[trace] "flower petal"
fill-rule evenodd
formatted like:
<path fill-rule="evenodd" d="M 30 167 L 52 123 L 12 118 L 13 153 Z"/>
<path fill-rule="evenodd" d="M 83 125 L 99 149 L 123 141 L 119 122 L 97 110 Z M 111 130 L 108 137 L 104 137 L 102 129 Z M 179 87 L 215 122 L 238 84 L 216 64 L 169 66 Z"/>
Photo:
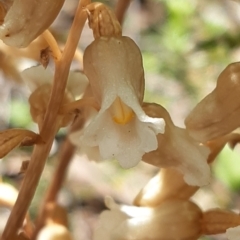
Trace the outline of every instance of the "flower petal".
<path fill-rule="evenodd" d="M 21 74 L 25 82 L 29 88 L 31 92 L 35 91 L 37 88 L 45 84 L 51 84 L 53 78 L 53 74 L 47 67 L 46 69 L 41 65 L 37 66 L 34 66 L 30 68 L 25 69 Z"/>
<path fill-rule="evenodd" d="M 204 142 L 211 140 L 218 137 L 222 136 L 231 132 L 240 126 L 240 103 L 239 99 L 240 89 L 240 62 L 230 64 L 226 69 L 225 68 L 218 78 L 217 84 L 216 88 L 199 103 L 197 105 L 188 116 L 185 121 L 186 127 L 189 132 L 189 134 L 199 141 Z"/>
<path fill-rule="evenodd" d="M 240 226 L 238 226 L 236 227 L 227 229 L 226 234 L 226 235 L 228 239 L 229 240 L 239 240 L 240 232 Z"/>
<path fill-rule="evenodd" d="M 145 104 L 144 108 L 147 113 L 152 116 L 163 117 L 166 123 L 165 134 L 157 134 L 158 144 L 159 146 L 157 150 L 147 153 L 143 157 L 144 161 L 159 167 L 171 167 L 175 168 L 181 172 L 184 176 L 184 180 L 190 185 L 202 186 L 210 183 L 210 169 L 207 163 L 207 158 L 210 152 L 210 150 L 206 147 L 202 146 L 197 142 L 189 136 L 185 129 L 180 128 L 175 126 L 166 110 L 162 106 L 155 104 Z"/>
<path fill-rule="evenodd" d="M 109 159 L 116 158 L 119 162 L 121 166 L 125 168 L 129 168 L 135 166 L 142 159 L 142 155 L 146 152 L 152 151 L 157 148 L 157 143 L 156 136 L 154 132 L 151 128 L 151 124 L 140 122 L 138 118 L 134 118 L 128 123 L 124 125 L 120 125 L 114 122 L 111 117 L 110 113 L 107 111 L 103 113 L 99 113 L 97 117 L 93 120 L 85 130 L 83 135 L 81 141 L 83 145 L 87 145 L 92 147 L 99 146 L 99 151 L 102 159 Z"/>
<path fill-rule="evenodd" d="M 46 29 L 50 26 L 58 14 L 62 7 L 64 0 L 47 0 L 43 1 L 21 0 L 14 0 L 12 5 L 6 15 L 4 19 L 4 23 L 0 27 L 0 37 L 6 45 L 17 47 L 27 47 L 30 43 L 32 41 Z"/>

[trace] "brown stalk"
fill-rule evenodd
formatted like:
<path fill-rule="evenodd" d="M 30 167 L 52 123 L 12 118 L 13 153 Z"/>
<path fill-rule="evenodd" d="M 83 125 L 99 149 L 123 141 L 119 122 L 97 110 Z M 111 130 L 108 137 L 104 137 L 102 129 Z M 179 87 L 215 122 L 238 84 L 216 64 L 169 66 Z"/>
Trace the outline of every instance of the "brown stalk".
<path fill-rule="evenodd" d="M 56 61 L 60 61 L 60 60 L 62 56 L 62 54 L 57 43 L 55 39 L 49 30 L 45 30 L 42 34 L 42 35 L 48 43 L 53 54 L 54 60 Z"/>
<path fill-rule="evenodd" d="M 52 202 L 56 202 L 57 196 L 59 192 L 64 181 L 68 166 L 72 158 L 75 151 L 75 147 L 70 141 L 68 138 L 66 138 L 61 148 L 61 150 L 59 154 L 59 162 L 54 174 L 52 181 L 47 191 L 47 193 L 38 217 L 35 230 L 32 238 L 35 239 L 37 235 L 40 230 L 44 225 L 46 219 L 48 208 L 48 203 Z M 70 133 L 75 131 L 81 129 L 84 123 L 84 119 L 80 116 L 74 123 L 70 129 Z"/>
<path fill-rule="evenodd" d="M 67 79 L 71 63 L 85 22 L 87 17 L 86 12 L 81 9 L 89 3 L 89 0 L 82 0 L 79 4 L 76 13 L 62 56 L 60 60 L 55 62 L 56 66 L 55 71 L 52 91 L 51 96 L 45 117 L 40 133 L 41 137 L 45 142 L 45 144 L 37 144 L 34 148 L 29 165 L 24 178 L 16 203 L 13 208 L 1 238 L 3 240 L 11 240 L 15 238 L 18 231 L 21 227 L 27 211 L 34 195 L 43 170 L 56 133 L 58 130 L 58 123 L 57 118 L 59 109 L 61 105 L 67 81 Z"/>
<path fill-rule="evenodd" d="M 121 25 L 123 24 L 124 16 L 130 4 L 131 0 L 118 0 L 118 1 L 115 8 L 115 14 L 118 20 Z"/>

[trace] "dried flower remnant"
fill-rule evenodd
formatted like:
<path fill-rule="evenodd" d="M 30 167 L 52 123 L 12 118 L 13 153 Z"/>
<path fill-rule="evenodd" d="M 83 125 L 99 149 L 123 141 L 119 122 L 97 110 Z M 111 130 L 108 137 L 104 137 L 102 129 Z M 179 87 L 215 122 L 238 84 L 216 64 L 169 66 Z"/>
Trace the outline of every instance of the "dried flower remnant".
<path fill-rule="evenodd" d="M 158 167 L 169 168 L 169 167 L 174 168 L 181 172 L 184 176 L 184 179 L 187 184 L 197 186 L 201 186 L 209 184 L 210 180 L 210 169 L 208 165 L 207 160 L 210 151 L 207 147 L 199 145 L 199 143 L 189 136 L 186 130 L 175 126 L 172 121 L 169 114 L 162 106 L 155 104 L 148 104 L 144 103 L 144 110 L 149 116 L 158 118 L 161 117 L 165 120 L 166 125 L 164 134 L 158 134 L 157 137 L 159 146 L 157 150 L 146 153 L 143 157 L 143 161 L 144 161 Z"/>
<path fill-rule="evenodd" d="M 16 0 L 12 1 L 6 1 L 10 3 L 11 7 L 8 6 L 7 12 L 3 23 L 0 27 L 0 39 L 2 39 L 5 44 L 16 47 L 26 47 L 38 36 L 51 25 L 54 20 L 57 16 L 63 5 L 64 0 L 46 0 L 42 1 L 22 0 Z"/>
<path fill-rule="evenodd" d="M 142 64 L 142 57 L 139 49 L 132 39 L 122 36 L 112 36 L 112 31 L 109 36 L 104 35 L 97 38 L 89 45 L 85 51 L 83 60 L 84 66 L 84 72 L 88 78 L 92 89 L 93 95 L 100 106 L 100 110 L 97 115 L 90 123 L 83 132 L 83 137 L 80 132 L 78 139 L 74 144 L 86 145 L 92 147 L 98 147 L 102 159 L 117 159 L 122 167 L 127 168 L 134 167 L 142 158 L 142 154 L 157 149 L 157 143 L 156 134 L 164 132 L 164 120 L 157 118 L 152 118 L 147 116 L 142 109 L 141 105 L 143 100 L 144 84 L 144 72 Z M 112 21 L 107 21 L 107 25 Z M 102 17 L 103 22 L 106 19 Z"/>
<path fill-rule="evenodd" d="M 202 142 L 206 142 L 215 138 L 220 137 L 231 132 L 240 126 L 240 103 L 239 99 L 240 89 L 240 62 L 236 62 L 231 64 L 227 66 L 219 76 L 217 82 L 216 88 L 199 103 L 196 106 L 188 116 L 185 121 L 186 127 L 190 135 L 196 139 Z"/>
<path fill-rule="evenodd" d="M 22 76 L 24 80 L 27 84 L 32 92 L 29 98 L 30 108 L 30 112 L 32 117 L 35 122 L 41 125 L 46 111 L 51 92 L 53 73 L 48 69 L 46 69 L 42 66 L 38 66 L 27 69 L 22 72 Z M 71 72 L 69 75 L 68 85 L 64 95 L 63 104 L 66 104 L 72 102 L 83 93 L 88 83 L 87 77 L 80 72 Z M 63 127 L 69 124 L 73 119 L 74 115 L 70 113 L 69 114 L 65 114 L 58 116 L 61 118 L 59 124 L 60 127 Z"/>
<path fill-rule="evenodd" d="M 164 239 L 173 240 L 177 239 L 182 240 L 188 239 L 197 240 L 201 234 L 200 221 L 202 214 L 201 210 L 193 203 L 189 201 L 179 200 L 170 200 L 163 203 L 158 207 L 154 208 L 145 207 L 121 206 L 116 204 L 110 197 L 105 200 L 107 207 L 111 210 L 104 211 L 100 216 L 99 224 L 94 233 L 94 240 L 109 240 L 113 239 L 138 240 L 146 240 L 144 239 L 153 240 L 166 240 Z"/>
<path fill-rule="evenodd" d="M 86 8 L 86 9 L 88 13 L 89 26 L 93 31 L 94 39 L 105 36 L 107 37 L 112 36 L 119 36 L 119 38 L 122 34 L 122 31 L 120 23 L 119 23 L 111 9 L 109 8 L 105 5 L 101 3 L 97 2 L 89 4 Z"/>

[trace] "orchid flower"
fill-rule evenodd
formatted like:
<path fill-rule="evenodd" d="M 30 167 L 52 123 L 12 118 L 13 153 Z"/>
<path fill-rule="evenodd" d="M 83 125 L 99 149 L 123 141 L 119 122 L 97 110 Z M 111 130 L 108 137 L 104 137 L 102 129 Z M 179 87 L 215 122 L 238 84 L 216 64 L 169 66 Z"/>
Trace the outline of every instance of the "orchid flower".
<path fill-rule="evenodd" d="M 163 203 L 159 206 L 155 208 L 118 205 L 109 197 L 104 200 L 106 205 L 109 209 L 100 214 L 100 220 L 98 226 L 95 231 L 93 239 L 96 240 L 123 240 L 146 240 L 144 239 L 153 240 L 166 240 L 164 239 L 173 240 L 177 239 L 182 240 L 188 239 L 197 240 L 200 235 L 200 226 L 199 222 L 202 215 L 201 210 L 192 202 L 184 200 L 169 200 Z"/>
<path fill-rule="evenodd" d="M 2 10 L 2 14 L 5 16 L 0 16 L 1 17 L 0 21 L 4 23 L 0 27 L 0 37 L 4 42 L 5 44 L 16 47 L 26 47 L 38 36 L 51 25 L 54 20 L 57 16 L 63 5 L 64 0 L 46 0 L 42 1 L 22 0 L 8 0 L 0 3 Z"/>
<path fill-rule="evenodd" d="M 185 121 L 186 127 L 190 135 L 199 141 L 204 143 L 208 141 L 222 136 L 231 132 L 240 126 L 240 102 L 239 98 L 240 92 L 240 62 L 236 62 L 229 65 L 223 71 L 218 78 L 216 88 L 199 103 L 197 105 L 188 116 Z"/>
<path fill-rule="evenodd" d="M 169 199 L 173 199 L 175 198 L 188 200 L 200 187 L 194 186 L 190 186 L 184 181 L 183 176 L 180 172 L 175 169 L 171 168 L 162 168 L 144 187 L 137 195 L 134 200 L 134 205 L 139 206 L 144 206 L 155 207 L 159 205 L 163 202 Z"/>
<path fill-rule="evenodd" d="M 187 184 L 197 186 L 201 186 L 209 184 L 210 180 L 210 169 L 207 160 L 210 151 L 207 147 L 199 145 L 199 143 L 189 136 L 186 130 L 175 126 L 173 123 L 169 114 L 162 106 L 155 104 L 145 104 L 144 107 L 145 112 L 152 117 L 162 117 L 165 121 L 166 125 L 164 134 L 158 134 L 157 137 L 159 146 L 157 150 L 146 153 L 143 157 L 143 161 L 144 161 L 158 167 L 169 168 L 174 168 L 181 172 L 184 176 L 184 179 Z"/>
<path fill-rule="evenodd" d="M 144 84 L 144 73 L 142 63 L 142 59 L 140 51 L 136 44 L 128 37 L 117 36 L 113 37 L 100 37 L 95 39 L 93 43 L 89 45 L 85 51 L 83 60 L 84 66 L 84 72 L 88 78 L 92 89 L 93 95 L 100 106 L 100 110 L 96 116 L 85 129 L 82 137 L 79 133 L 78 139 L 75 133 L 75 145 L 86 145 L 93 148 L 98 147 L 100 153 L 101 159 L 117 159 L 122 167 L 127 168 L 133 167 L 141 160 L 143 155 L 147 152 L 153 151 L 158 147 L 156 135 L 164 132 L 164 121 L 160 118 L 152 118 L 146 115 L 141 106 L 143 98 Z"/>
<path fill-rule="evenodd" d="M 34 121 L 38 123 L 42 122 L 45 114 L 48 102 L 50 97 L 52 84 L 53 74 L 48 67 L 46 70 L 42 65 L 33 67 L 27 69 L 22 72 L 22 77 L 28 86 L 31 92 L 32 92 L 29 98 L 30 106 L 30 112 Z M 70 72 L 66 89 L 63 101 L 63 104 L 65 104 L 73 101 L 81 96 L 85 90 L 88 84 L 88 81 L 85 75 L 80 72 Z M 62 127 L 66 126 L 72 119 L 73 115 L 72 114 L 62 115 L 62 119 L 60 125 Z"/>

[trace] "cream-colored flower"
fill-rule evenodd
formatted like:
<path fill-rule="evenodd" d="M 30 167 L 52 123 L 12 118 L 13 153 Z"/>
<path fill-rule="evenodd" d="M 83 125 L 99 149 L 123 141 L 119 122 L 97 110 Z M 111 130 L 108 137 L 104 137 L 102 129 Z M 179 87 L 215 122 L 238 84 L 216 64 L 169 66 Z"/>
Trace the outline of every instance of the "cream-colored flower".
<path fill-rule="evenodd" d="M 117 159 L 122 167 L 127 168 L 133 167 L 141 160 L 144 153 L 152 151 L 158 147 L 156 135 L 164 132 L 164 123 L 163 119 L 157 118 L 152 118 L 146 115 L 141 106 L 143 97 L 144 85 L 144 72 L 142 64 L 142 59 L 140 51 L 136 44 L 130 38 L 121 36 L 119 37 L 101 37 L 95 40 L 86 50 L 84 54 L 84 72 L 88 78 L 93 91 L 93 95 L 100 106 L 100 110 L 96 116 L 90 123 L 83 132 L 83 136 L 79 135 L 77 140 L 76 134 L 74 144 L 87 145 L 90 147 L 98 147 L 102 159 Z"/>
<path fill-rule="evenodd" d="M 70 233 L 66 227 L 62 225 L 55 223 L 51 223 L 53 224 L 48 224 L 43 227 L 40 231 L 37 237 L 37 240 L 71 240 L 73 239 Z"/>
<path fill-rule="evenodd" d="M 222 136 L 231 132 L 240 126 L 240 102 L 239 98 L 240 92 L 240 62 L 236 62 L 229 65 L 223 71 L 218 78 L 216 88 L 199 103 L 196 106 L 185 120 L 185 123 L 190 135 L 196 139 L 202 142 L 206 142 L 215 138 Z"/>
<path fill-rule="evenodd" d="M 140 206 L 144 206 L 155 207 L 159 205 L 163 202 L 167 200 L 176 198 L 186 200 L 190 198 L 200 187 L 194 186 L 190 186 L 184 181 L 183 176 L 180 172 L 172 168 L 161 168 L 157 175 L 152 178 L 137 195 L 134 200 L 134 205 Z"/>
<path fill-rule="evenodd" d="M 201 145 L 196 141 L 188 135 L 187 131 L 174 125 L 169 114 L 162 106 L 155 104 L 145 104 L 144 109 L 147 114 L 152 117 L 162 117 L 165 121 L 166 125 L 164 134 L 158 134 L 157 136 L 159 147 L 154 151 L 147 153 L 143 156 L 143 161 L 149 163 L 158 167 L 168 168 L 170 167 L 175 168 L 183 174 L 185 182 L 189 184 L 189 185 L 200 186 L 209 184 L 210 180 L 210 169 L 207 160 L 210 150 L 206 147 Z"/>
<path fill-rule="evenodd" d="M 3 2 L 5 3 L 0 2 L 1 6 L 5 11 L 6 16 L 0 16 L 2 18 L 4 18 L 4 22 L 0 27 L 0 37 L 4 42 L 5 44 L 16 47 L 27 47 L 30 43 L 32 41 L 51 25 L 54 20 L 57 16 L 62 7 L 64 0 L 46 0 L 42 1 L 22 0 L 8 0 Z"/>
<path fill-rule="evenodd" d="M 40 66 L 32 67 L 27 69 L 22 72 L 22 76 L 32 93 L 29 98 L 30 108 L 30 112 L 33 119 L 36 123 L 41 124 L 44 118 L 51 92 L 53 76 L 53 73 L 49 69 L 45 69 L 43 66 L 39 65 Z M 85 75 L 80 72 L 70 72 L 68 80 L 67 86 L 62 104 L 66 104 L 72 102 L 81 96 L 85 90 L 88 84 L 88 81 Z M 66 126 L 71 121 L 74 116 L 71 114 L 63 114 L 62 119 L 60 125 L 62 127 Z"/>
<path fill-rule="evenodd" d="M 110 198 L 106 198 L 105 203 L 110 210 L 104 211 L 100 216 L 100 220 L 98 226 L 95 231 L 93 239 L 96 240 L 147 240 L 145 239 L 152 240 L 176 240 L 174 239 L 183 240 L 189 239 L 194 240 L 200 236 L 200 221 L 202 214 L 201 210 L 192 202 L 183 200 L 170 200 L 163 203 L 158 207 L 154 208 L 118 205 Z"/>

